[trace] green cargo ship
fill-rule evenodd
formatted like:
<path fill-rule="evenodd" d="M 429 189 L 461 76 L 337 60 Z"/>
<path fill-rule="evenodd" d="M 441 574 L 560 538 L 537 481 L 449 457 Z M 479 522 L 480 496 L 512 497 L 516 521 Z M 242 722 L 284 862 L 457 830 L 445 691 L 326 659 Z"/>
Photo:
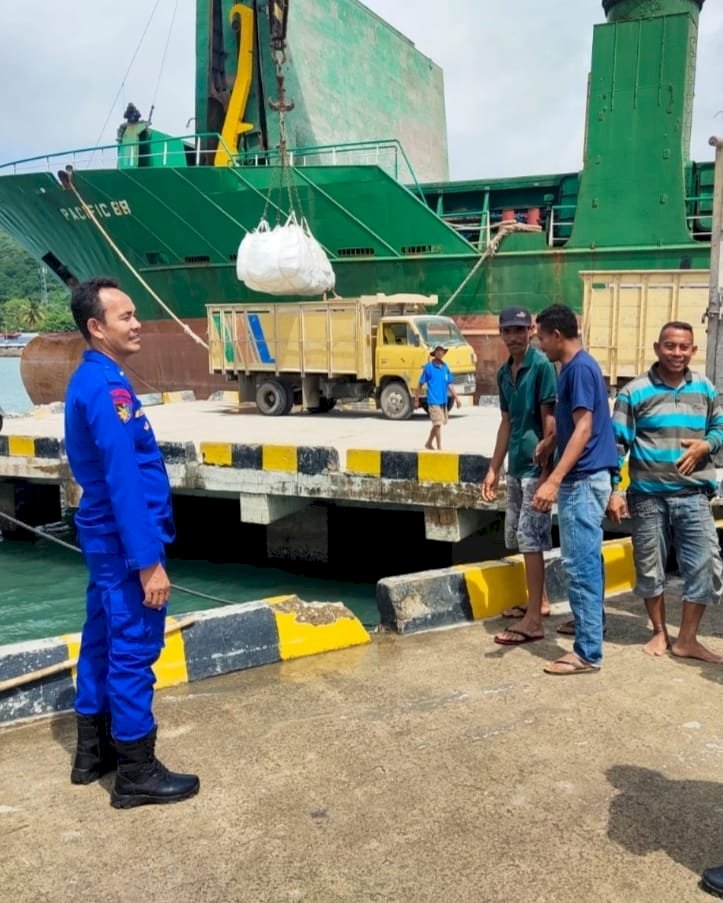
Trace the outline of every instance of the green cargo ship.
<path fill-rule="evenodd" d="M 490 391 L 499 354 L 494 314 L 511 303 L 537 310 L 557 300 L 582 307 L 582 271 L 707 269 L 709 261 L 714 164 L 689 160 L 698 23 L 704 0 L 602 0 L 606 21 L 595 27 L 589 84 L 584 163 L 582 172 L 492 180 L 448 182 L 441 71 L 400 34 L 355 0 L 275 0 L 269 13 L 263 0 L 198 0 L 196 135 L 175 138 L 161 134 L 130 107 L 116 147 L 57 154 L 0 167 L 0 223 L 66 284 L 101 273 L 115 275 L 136 299 L 147 340 L 134 365 L 137 388 L 142 392 L 193 388 L 201 394 L 223 386 L 207 373 L 207 355 L 158 304 L 160 298 L 189 329 L 203 336 L 206 304 L 261 300 L 236 279 L 235 260 L 239 241 L 265 213 L 283 218 L 292 204 L 303 213 L 332 260 L 340 295 L 411 292 L 439 295 L 439 311 L 453 316 L 478 352 L 478 389 Z M 78 337 L 48 336 L 31 341 L 21 360 L 24 383 L 36 404 L 59 399 L 82 346 Z M 344 33 L 345 66 L 325 52 Z M 90 156 L 111 165 L 84 168 Z"/>

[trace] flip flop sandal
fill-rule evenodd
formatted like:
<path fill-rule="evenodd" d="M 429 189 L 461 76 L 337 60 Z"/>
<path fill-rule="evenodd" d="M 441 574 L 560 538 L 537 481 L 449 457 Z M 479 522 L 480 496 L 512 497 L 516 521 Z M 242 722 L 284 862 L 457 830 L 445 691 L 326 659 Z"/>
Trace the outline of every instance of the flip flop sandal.
<path fill-rule="evenodd" d="M 525 633 L 525 632 L 510 628 L 502 632 L 504 633 L 519 637 L 519 639 L 508 639 L 499 634 L 494 637 L 494 642 L 500 645 L 514 646 L 528 643 L 544 639 L 544 635 L 536 636 Z"/>
<path fill-rule="evenodd" d="M 581 661 L 572 661 L 568 659 L 562 658 L 555 661 L 547 663 L 543 668 L 546 673 L 554 675 L 561 675 L 561 676 L 584 673 L 591 673 L 598 672 L 600 668 Z"/>

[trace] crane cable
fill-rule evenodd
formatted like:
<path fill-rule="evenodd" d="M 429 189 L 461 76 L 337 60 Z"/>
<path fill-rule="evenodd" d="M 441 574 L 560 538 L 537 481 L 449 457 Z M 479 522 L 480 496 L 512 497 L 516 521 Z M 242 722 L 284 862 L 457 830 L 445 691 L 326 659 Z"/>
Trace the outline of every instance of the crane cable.
<path fill-rule="evenodd" d="M 103 135 L 119 97 L 125 85 L 126 80 L 133 66 L 155 14 L 161 0 L 156 0 L 155 4 L 150 14 L 138 43 L 112 103 L 105 121 L 102 127 L 99 135 L 95 143 L 95 147 L 99 146 Z M 96 149 L 94 149 L 88 161 L 89 167 Z"/>
<path fill-rule="evenodd" d="M 155 108 L 155 103 L 162 77 L 172 34 L 178 7 L 178 0 L 175 0 L 175 3 L 164 50 L 162 57 L 161 62 L 148 117 L 149 123 L 151 122 L 153 112 Z"/>

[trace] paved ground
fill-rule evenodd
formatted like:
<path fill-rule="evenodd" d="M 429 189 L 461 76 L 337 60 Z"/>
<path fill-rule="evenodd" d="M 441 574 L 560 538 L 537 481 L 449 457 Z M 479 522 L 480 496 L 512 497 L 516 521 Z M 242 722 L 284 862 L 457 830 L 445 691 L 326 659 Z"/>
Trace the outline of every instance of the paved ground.
<path fill-rule="evenodd" d="M 639 603 L 626 595 L 610 600 L 605 666 L 600 673 L 557 678 L 543 674 L 541 664 L 570 642 L 555 642 L 554 626 L 564 618 L 561 610 L 552 615 L 546 641 L 512 650 L 491 643 L 500 620 L 408 637 L 377 635 L 370 646 L 258 669 L 158 693 L 159 752 L 171 766 L 198 771 L 203 785 L 198 798 L 175 806 L 118 811 L 109 807 L 107 783 L 75 788 L 68 781 L 73 725 L 69 717 L 0 730 L 0 897 L 13 903 L 147 901 L 154 903 L 258 903 L 370 901 L 428 903 L 679 903 L 711 899 L 696 887 L 701 868 L 723 862 L 723 727 L 720 720 L 723 667 L 643 655 L 641 645 L 648 633 Z M 723 613 L 717 609 L 703 623 L 711 646 L 723 652 Z M 670 603 L 669 623 L 678 624 L 680 606 Z"/>
<path fill-rule="evenodd" d="M 418 450 L 422 448 L 430 431 L 430 421 L 425 414 L 417 411 L 409 421 L 390 421 L 374 410 L 335 410 L 326 414 L 293 413 L 284 417 L 265 417 L 248 408 L 240 410 L 237 405 L 211 401 L 197 401 L 151 406 L 146 410 L 159 441 L 210 441 L 264 444 L 284 444 L 335 447 L 342 455 L 349 448 L 365 448 L 391 450 Z M 498 408 L 494 405 L 470 406 L 451 411 L 449 423 L 443 430 L 443 446 L 446 451 L 492 455 L 500 417 Z M 6 419 L 2 434 L 9 434 L 61 438 L 63 434 L 63 414 L 53 414 L 41 407 L 31 416 Z"/>

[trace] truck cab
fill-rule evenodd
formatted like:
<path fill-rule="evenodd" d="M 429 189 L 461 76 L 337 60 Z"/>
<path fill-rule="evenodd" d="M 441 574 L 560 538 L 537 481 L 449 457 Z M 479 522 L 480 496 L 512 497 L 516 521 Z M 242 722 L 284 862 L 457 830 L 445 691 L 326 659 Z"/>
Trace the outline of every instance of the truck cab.
<path fill-rule="evenodd" d="M 455 390 L 459 396 L 473 395 L 475 390 L 476 355 L 453 321 L 448 317 L 430 314 L 408 316 L 383 317 L 377 324 L 375 351 L 375 368 L 378 403 L 387 417 L 394 419 L 406 419 L 411 413 L 413 405 L 412 399 L 417 387 L 421 370 L 429 360 L 433 348 L 439 344 L 448 349 L 445 360 L 455 378 Z M 424 397 L 420 403 L 425 406 Z"/>

